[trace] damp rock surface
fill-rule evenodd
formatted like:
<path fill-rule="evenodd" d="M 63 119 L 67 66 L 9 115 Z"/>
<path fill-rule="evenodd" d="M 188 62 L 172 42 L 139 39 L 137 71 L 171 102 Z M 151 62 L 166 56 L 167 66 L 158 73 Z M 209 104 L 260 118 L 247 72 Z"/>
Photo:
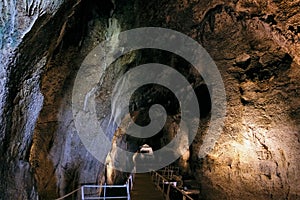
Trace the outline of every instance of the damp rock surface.
<path fill-rule="evenodd" d="M 162 102 L 170 111 L 168 121 L 160 134 L 148 141 L 123 137 L 116 138 L 118 131 L 114 124 L 109 123 L 112 112 L 110 97 L 114 85 L 120 76 L 137 65 L 152 62 L 157 62 L 172 66 L 185 76 L 193 86 L 198 96 L 203 116 L 200 120 L 197 134 L 186 154 L 177 162 L 184 172 L 198 180 L 201 199 L 300 199 L 300 134 L 299 71 L 300 59 L 300 18 L 298 1 L 256 0 L 225 1 L 215 0 L 179 0 L 141 1 L 137 0 L 119 1 L 46 1 L 42 0 L 20 1 L 4 1 L 0 5 L 0 48 L 0 187 L 1 199 L 55 199 L 77 188 L 83 183 L 98 183 L 103 181 L 104 165 L 89 153 L 80 140 L 74 121 L 72 110 L 72 91 L 77 72 L 86 56 L 98 44 L 124 30 L 148 26 L 169 28 L 190 36 L 204 47 L 215 62 L 223 79 L 226 93 L 226 115 L 223 128 L 212 150 L 204 157 L 199 157 L 199 151 L 211 122 L 210 111 L 213 106 L 203 86 L 207 85 L 189 64 L 177 57 L 161 51 L 148 51 L 132 52 L 124 56 L 101 72 L 102 81 L 97 87 L 95 99 L 98 119 L 108 131 L 106 136 L 128 150 L 135 151 L 146 141 L 159 148 L 174 137 L 178 124 L 178 104 L 170 105 L 166 99 L 169 95 L 159 95 L 162 90 L 154 90 L 153 87 L 141 89 L 132 99 L 132 111 L 142 111 L 153 102 Z M 116 172 L 110 177 L 112 183 L 123 182 L 128 175 Z M 142 124 L 148 121 L 147 112 L 140 120 Z"/>

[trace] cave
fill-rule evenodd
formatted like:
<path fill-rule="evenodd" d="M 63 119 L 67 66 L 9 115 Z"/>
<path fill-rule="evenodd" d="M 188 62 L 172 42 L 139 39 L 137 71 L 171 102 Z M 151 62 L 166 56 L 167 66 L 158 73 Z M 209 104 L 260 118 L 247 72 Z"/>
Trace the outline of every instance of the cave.
<path fill-rule="evenodd" d="M 150 1 L 130 0 L 91 0 L 47 1 L 43 0 L 11 1 L 3 0 L 0 5 L 0 134 L 0 199 L 58 199 L 85 185 L 106 183 L 112 185 L 124 184 L 131 173 L 146 173 L 151 170 L 158 171 L 166 167 L 175 167 L 183 179 L 194 180 L 199 194 L 196 199 L 247 199 L 251 200 L 282 199 L 295 200 L 300 198 L 300 30 L 300 1 L 256 0 L 222 1 L 218 0 L 154 0 Z M 134 156 L 147 152 L 143 148 L 152 148 L 154 156 L 147 166 L 145 160 L 139 161 Z M 80 199 L 80 193 L 76 192 L 64 199 Z M 118 189 L 109 191 L 118 194 Z"/>

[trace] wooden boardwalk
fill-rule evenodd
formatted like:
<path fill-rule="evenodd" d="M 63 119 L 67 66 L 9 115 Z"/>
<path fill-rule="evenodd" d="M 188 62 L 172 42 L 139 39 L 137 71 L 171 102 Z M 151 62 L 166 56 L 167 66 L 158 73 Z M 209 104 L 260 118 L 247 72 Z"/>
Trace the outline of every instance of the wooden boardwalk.
<path fill-rule="evenodd" d="M 131 200 L 164 200 L 163 195 L 156 187 L 152 181 L 149 173 L 145 173 L 141 174 L 137 173 L 139 174 L 135 174 L 134 182 L 132 191 L 131 192 Z"/>

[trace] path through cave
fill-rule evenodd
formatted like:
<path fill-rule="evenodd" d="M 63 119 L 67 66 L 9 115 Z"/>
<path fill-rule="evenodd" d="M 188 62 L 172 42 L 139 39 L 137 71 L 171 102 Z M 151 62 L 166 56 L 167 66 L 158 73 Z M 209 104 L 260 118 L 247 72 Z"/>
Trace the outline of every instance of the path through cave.
<path fill-rule="evenodd" d="M 300 25 L 299 2 L 270 0 L 266 1 L 242 0 L 238 1 L 216 1 L 155 0 L 146 2 L 138 0 L 94 0 L 46 1 L 42 0 L 22 1 L 4 1 L 0 5 L 2 12 L 0 16 L 0 164 L 0 199 L 57 199 L 85 184 L 101 184 L 104 180 L 109 184 L 124 184 L 130 173 L 123 169 L 134 169 L 134 156 L 143 144 L 148 144 L 155 152 L 165 147 L 177 138 L 174 148 L 167 149 L 161 157 L 157 156 L 155 162 L 160 163 L 166 158 L 180 156 L 165 165 L 178 170 L 178 185 L 199 191 L 199 199 L 300 199 L 300 140 L 299 131 L 300 119 L 299 82 L 300 68 L 299 29 Z M 218 94 L 221 89 L 216 87 L 216 81 L 206 82 L 203 76 L 189 61 L 174 53 L 159 49 L 148 48 L 131 51 L 123 55 L 123 51 L 115 52 L 121 32 L 142 27 L 159 27 L 171 29 L 186 35 L 199 43 L 209 54 L 221 75 L 226 94 L 226 115 L 223 119 L 212 118 L 212 109 L 218 106 L 212 93 Z M 127 113 L 120 112 L 123 102 L 113 100 L 115 86 L 125 88 L 132 84 L 118 82 L 123 75 L 141 66 L 150 63 L 159 63 L 169 67 L 183 76 L 193 90 L 174 83 L 177 93 L 185 97 L 183 101 L 179 100 L 170 88 L 157 84 L 146 84 L 134 91 L 130 97 Z M 76 124 L 76 118 L 87 110 L 74 111 L 74 90 L 77 95 L 92 99 L 93 117 L 81 124 L 87 126 L 96 119 L 108 139 L 99 143 L 94 149 L 102 155 L 101 160 L 88 150 L 79 132 L 80 128 Z M 130 128 L 135 125 L 145 127 L 155 121 L 151 116 L 152 108 L 163 109 L 167 115 L 161 129 L 149 137 L 137 137 L 129 134 Z M 224 120 L 224 126 L 213 133 L 219 137 L 211 142 L 215 145 L 203 156 L 198 156 L 211 127 L 219 120 Z M 183 120 L 182 105 L 192 97 L 186 94 L 195 93 L 200 111 L 197 119 L 188 114 Z M 90 55 L 97 47 L 104 51 L 107 60 L 116 59 L 109 66 L 96 55 Z M 88 80 L 99 77 L 94 85 L 82 85 L 76 89 L 76 80 Z M 100 131 L 92 125 L 86 134 L 91 135 Z M 161 73 L 156 77 L 163 80 L 169 78 L 169 73 Z M 91 66 L 105 66 L 91 73 L 87 70 Z M 81 94 L 80 88 L 89 87 L 90 93 Z M 68 199 L 78 199 L 81 193 L 74 193 Z M 112 41 L 109 46 L 102 47 L 103 41 Z M 129 157 L 122 156 L 124 151 L 132 153 Z M 193 131 L 197 132 L 194 138 L 190 135 Z M 87 56 L 92 59 L 85 65 Z M 81 72 L 86 76 L 78 78 Z M 191 106 L 190 110 L 199 109 Z"/>

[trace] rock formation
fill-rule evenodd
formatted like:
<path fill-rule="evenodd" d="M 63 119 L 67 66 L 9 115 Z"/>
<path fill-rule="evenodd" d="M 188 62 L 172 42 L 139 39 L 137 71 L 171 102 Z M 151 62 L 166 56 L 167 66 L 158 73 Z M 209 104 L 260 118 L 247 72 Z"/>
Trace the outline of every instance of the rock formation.
<path fill-rule="evenodd" d="M 46 1 L 42 0 L 16 1 L 3 0 L 0 4 L 1 11 L 0 34 L 0 175 L 0 199 L 55 199 L 75 189 L 84 183 L 98 183 L 103 176 L 104 166 L 86 150 L 77 133 L 72 112 L 72 91 L 76 75 L 84 59 L 92 49 L 105 40 L 123 31 L 139 27 L 163 27 L 178 31 L 191 37 L 204 47 L 217 65 L 223 80 L 226 92 L 227 108 L 223 128 L 213 150 L 203 158 L 199 159 L 198 152 L 210 123 L 210 99 L 207 88 L 209 87 L 185 60 L 168 52 L 153 50 L 142 50 L 128 53 L 103 70 L 101 75 L 104 81 L 97 87 L 96 106 L 98 119 L 111 131 L 107 135 L 112 138 L 117 128 L 108 123 L 111 113 L 110 95 L 114 85 L 120 76 L 130 69 L 145 63 L 156 62 L 171 66 L 185 76 L 193 86 L 199 99 L 202 116 L 196 137 L 189 148 L 188 152 L 178 163 L 186 173 L 196 178 L 200 185 L 201 198 L 209 199 L 300 199 L 300 98 L 300 67 L 300 1 L 282 0 L 239 0 L 231 1 L 209 0 L 156 0 L 150 1 L 126 0 Z M 143 112 L 153 103 L 159 103 L 165 106 L 169 117 L 165 126 L 160 134 L 148 141 L 125 137 L 119 140 L 127 149 L 134 151 L 146 141 L 159 148 L 174 137 L 178 119 L 178 102 L 168 103 L 168 98 L 175 98 L 162 88 L 155 90 L 156 85 L 139 89 L 132 98 L 131 110 L 139 113 L 137 123 L 146 124 L 149 119 Z M 123 180 L 116 178 L 116 183 Z"/>

